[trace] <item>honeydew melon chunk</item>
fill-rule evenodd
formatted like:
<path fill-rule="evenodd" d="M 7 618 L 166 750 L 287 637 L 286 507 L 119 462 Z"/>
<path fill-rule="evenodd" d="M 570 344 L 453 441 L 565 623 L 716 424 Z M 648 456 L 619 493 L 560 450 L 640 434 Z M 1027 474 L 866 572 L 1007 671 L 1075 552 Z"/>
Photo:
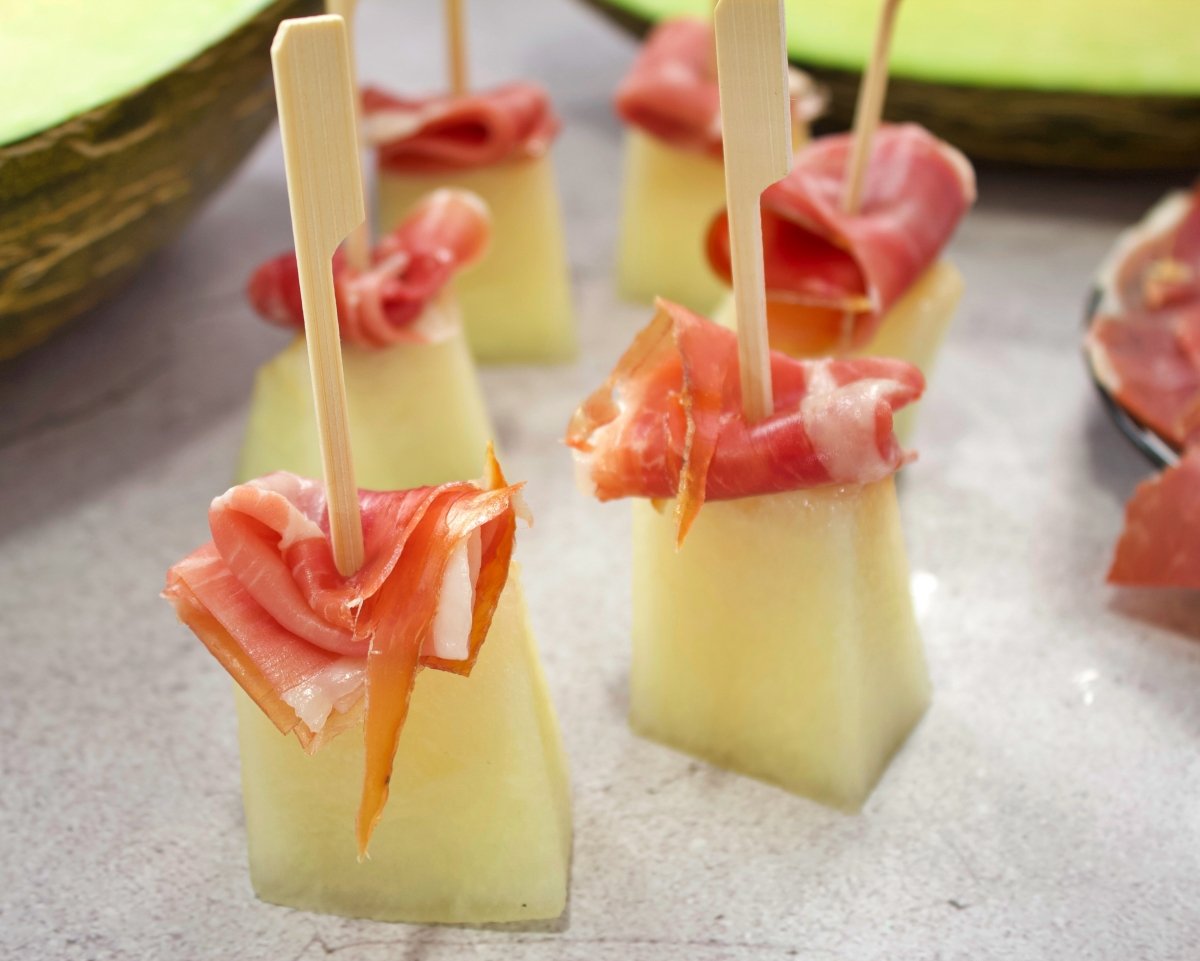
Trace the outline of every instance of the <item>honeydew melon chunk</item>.
<path fill-rule="evenodd" d="M 704 314 L 722 299 L 726 289 L 709 265 L 704 244 L 709 225 L 725 204 L 723 164 L 717 159 L 701 153 L 677 149 L 637 129 L 629 127 L 626 136 L 622 205 L 618 255 L 618 286 L 622 298 L 649 303 L 658 295 Z"/>
<path fill-rule="evenodd" d="M 485 448 L 493 434 L 472 360 L 460 327 L 448 340 L 431 344 L 400 344 L 381 349 L 342 345 L 356 483 L 365 489 L 390 490 L 475 478 L 482 474 Z M 240 483 L 279 469 L 310 477 L 323 476 L 305 340 L 302 336 L 258 370 L 237 476 Z"/>
<path fill-rule="evenodd" d="M 650 501 L 634 501 L 633 600 L 633 646 L 630 723 L 638 733 L 731 770 L 759 778 L 840 809 L 858 810 L 929 704 L 930 688 L 913 606 L 893 481 L 891 477 L 862 487 L 829 487 L 705 504 L 680 551 L 675 548 L 676 525 L 669 505 L 660 510 Z"/>
<path fill-rule="evenodd" d="M 439 187 L 455 187 L 473 191 L 486 201 L 492 217 L 492 241 L 480 262 L 464 270 L 454 281 L 472 351 L 478 360 L 489 362 L 559 362 L 571 359 L 576 354 L 576 335 L 562 217 L 551 159 L 547 156 L 477 169 L 426 174 L 403 174 L 380 170 L 378 185 L 380 230 L 392 230 L 423 195 Z"/>
<path fill-rule="evenodd" d="M 347 730 L 309 757 L 293 737 L 282 735 L 241 689 L 236 690 L 251 882 L 262 900 L 305 910 L 387 921 L 470 924 L 556 918 L 565 910 L 571 849 L 571 811 L 565 754 L 514 567 L 476 665 L 469 678 L 431 669 L 420 672 L 400 740 L 387 804 L 371 841 L 369 860 L 357 862 L 354 826 L 363 774 L 362 728 Z"/>

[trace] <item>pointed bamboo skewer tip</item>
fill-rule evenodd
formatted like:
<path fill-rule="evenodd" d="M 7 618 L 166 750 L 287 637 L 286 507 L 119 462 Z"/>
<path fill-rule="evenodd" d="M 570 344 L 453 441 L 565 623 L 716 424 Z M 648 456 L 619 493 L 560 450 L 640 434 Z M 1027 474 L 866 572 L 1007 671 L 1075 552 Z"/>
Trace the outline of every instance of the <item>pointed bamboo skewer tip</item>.
<path fill-rule="evenodd" d="M 881 121 L 888 80 L 888 67 L 892 35 L 900 0 L 883 0 L 871 58 L 864 71 L 858 92 L 853 130 L 852 151 L 848 164 L 842 202 L 843 210 L 849 214 L 857 214 L 861 205 L 873 138 Z"/>
<path fill-rule="evenodd" d="M 351 453 L 345 385 L 331 259 L 340 242 L 365 219 L 365 211 L 354 121 L 353 96 L 345 23 L 339 16 L 285 20 L 278 29 L 271 51 L 315 408 L 322 459 L 334 560 L 341 575 L 349 577 L 361 567 L 364 553 L 361 518 Z"/>
<path fill-rule="evenodd" d="M 743 410 L 750 423 L 761 420 L 774 413 L 767 322 L 760 197 L 766 188 L 786 176 L 791 166 L 792 135 L 783 0 L 718 0 L 714 13 L 725 173 Z"/>
<path fill-rule="evenodd" d="M 326 14 L 342 17 L 345 23 L 349 67 L 354 96 L 355 128 L 360 147 L 362 142 L 361 96 L 356 56 L 355 19 L 358 0 L 326 0 Z M 361 272 L 367 270 L 370 264 L 371 229 L 369 215 L 345 240 L 343 247 L 347 261 L 354 269 Z"/>
<path fill-rule="evenodd" d="M 465 95 L 469 89 L 469 77 L 466 32 L 466 0 L 444 0 L 445 6 L 446 38 L 450 86 L 451 92 L 456 96 Z"/>

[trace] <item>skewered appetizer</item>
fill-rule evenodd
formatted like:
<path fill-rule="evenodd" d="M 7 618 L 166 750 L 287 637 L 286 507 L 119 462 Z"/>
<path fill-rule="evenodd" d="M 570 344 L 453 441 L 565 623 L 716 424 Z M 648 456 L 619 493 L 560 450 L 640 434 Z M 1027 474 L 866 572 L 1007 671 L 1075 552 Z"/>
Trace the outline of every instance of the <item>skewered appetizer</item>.
<path fill-rule="evenodd" d="M 662 300 L 651 324 L 638 335 L 609 378 L 574 414 L 566 436 L 586 488 L 600 500 L 634 497 L 632 726 L 646 737 L 848 810 L 859 807 L 928 705 L 929 685 L 911 600 L 892 474 L 908 460 L 892 432 L 893 413 L 920 396 L 924 382 L 920 370 L 902 361 L 878 358 L 802 360 L 771 354 L 775 414 L 751 426 L 743 415 L 735 333 Z"/>
<path fill-rule="evenodd" d="M 385 231 L 398 222 L 417 199 L 438 186 L 453 186 L 480 194 L 491 210 L 494 241 L 487 254 L 455 281 L 471 348 L 478 359 L 491 362 L 560 361 L 573 357 L 576 347 L 569 275 L 561 213 L 549 151 L 560 126 L 546 92 L 531 83 L 512 83 L 492 90 L 407 100 L 370 87 L 363 91 L 364 134 L 378 155 L 379 225 Z"/>
<path fill-rule="evenodd" d="M 1122 236 L 1102 270 L 1098 281 L 1100 298 L 1085 341 L 1092 370 L 1099 384 L 1130 417 L 1159 438 L 1159 459 L 1170 464 L 1164 472 L 1139 485 L 1127 507 L 1125 525 L 1107 578 L 1111 583 L 1138 586 L 1178 586 L 1200 589 L 1200 187 L 1169 195 L 1139 225 Z"/>
<path fill-rule="evenodd" d="M 261 899 L 303 909 L 386 920 L 471 923 L 557 917 L 565 905 L 571 829 L 565 759 L 517 581 L 509 572 L 520 498 L 489 454 L 487 481 L 386 492 L 359 491 L 366 560 L 355 575 L 343 578 L 334 564 L 324 486 L 290 473 L 274 473 L 238 486 L 213 501 L 208 515 L 213 540 L 169 569 L 164 597 L 237 683 L 246 820 L 252 884 Z"/>
<path fill-rule="evenodd" d="M 682 17 L 664 21 L 652 31 L 616 95 L 616 110 L 627 126 L 621 224 L 618 257 L 618 286 L 623 297 L 648 303 L 660 295 L 698 311 L 707 311 L 718 303 L 724 290 L 705 257 L 704 238 L 708 227 L 725 202 L 721 123 L 712 24 L 705 19 Z M 826 100 L 807 75 L 795 70 L 791 71 L 791 103 L 794 137 L 798 144 L 808 139 L 808 123 L 822 112 Z"/>
<path fill-rule="evenodd" d="M 479 476 L 483 451 L 492 432 L 450 282 L 462 270 L 485 254 L 491 231 L 487 209 L 479 198 L 465 191 L 439 190 L 421 199 L 373 251 L 368 269 L 355 271 L 341 250 L 334 257 L 334 274 L 356 474 L 364 484 L 377 489 L 393 489 Z M 282 469 L 306 476 L 320 476 L 321 462 L 306 349 L 302 332 L 292 344 L 258 371 L 237 477 L 242 481 Z M 303 332 L 304 323 L 296 258 L 291 252 L 262 265 L 249 283 L 249 299 L 266 320 Z"/>

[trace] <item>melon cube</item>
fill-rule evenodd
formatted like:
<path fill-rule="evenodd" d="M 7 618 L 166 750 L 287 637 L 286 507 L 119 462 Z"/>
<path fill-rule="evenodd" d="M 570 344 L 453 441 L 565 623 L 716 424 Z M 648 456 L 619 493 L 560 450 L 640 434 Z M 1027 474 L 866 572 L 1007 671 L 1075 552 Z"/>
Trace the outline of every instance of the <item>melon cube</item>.
<path fill-rule="evenodd" d="M 837 808 L 858 810 L 929 704 L 930 688 L 913 606 L 893 480 L 889 478 L 865 486 L 829 487 L 705 504 L 678 553 L 672 511 L 641 500 L 634 504 L 633 658 L 631 672 L 631 725 L 640 734 L 735 771 L 768 781 Z"/>
<path fill-rule="evenodd" d="M 343 354 L 350 429 L 357 484 L 367 489 L 392 490 L 480 477 L 483 470 L 484 452 L 493 432 L 469 351 L 460 327 L 447 340 L 429 344 L 399 344 L 379 349 L 343 344 Z M 256 376 L 248 425 L 237 474 L 241 482 L 278 470 L 288 470 L 306 477 L 323 477 L 305 340 L 302 336 L 260 368 Z"/>
<path fill-rule="evenodd" d="M 441 186 L 471 190 L 484 199 L 492 216 L 492 237 L 488 248 L 480 262 L 463 270 L 454 281 L 471 349 L 479 360 L 489 362 L 557 362 L 571 359 L 576 353 L 576 336 L 562 217 L 552 164 L 549 156 L 476 169 L 424 174 L 380 172 L 378 186 L 379 222 L 381 232 L 393 229 L 422 197 Z"/>
<path fill-rule="evenodd" d="M 346 731 L 309 757 L 292 736 L 283 736 L 244 693 L 236 691 L 251 882 L 262 900 L 305 910 L 388 921 L 471 924 L 555 918 L 565 909 L 571 848 L 570 798 L 565 755 L 514 568 L 471 677 L 426 669 L 418 676 L 408 717 L 400 737 L 388 802 L 371 841 L 369 860 L 357 862 L 354 822 L 364 773 L 361 726 Z"/>

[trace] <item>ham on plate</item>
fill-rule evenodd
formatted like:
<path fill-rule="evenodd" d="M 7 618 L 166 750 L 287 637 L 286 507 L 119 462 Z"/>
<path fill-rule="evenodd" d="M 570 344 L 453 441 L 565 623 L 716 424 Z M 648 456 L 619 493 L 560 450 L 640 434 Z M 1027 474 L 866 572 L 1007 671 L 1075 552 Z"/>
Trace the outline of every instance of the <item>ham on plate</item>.
<path fill-rule="evenodd" d="M 427 309 L 436 302 L 456 272 L 476 262 L 484 253 L 490 240 L 490 217 L 484 201 L 469 191 L 440 189 L 423 198 L 395 230 L 380 240 L 372 252 L 370 267 L 359 272 L 347 260 L 341 248 L 333 256 L 333 272 L 339 324 L 342 341 L 376 349 L 406 342 L 424 343 L 440 341 L 453 332 L 455 321 L 452 312 Z M 296 254 L 290 251 L 261 265 L 249 281 L 247 295 L 254 309 L 267 321 L 286 327 L 304 329 L 304 320 Z"/>
<path fill-rule="evenodd" d="M 532 83 L 511 83 L 489 90 L 459 95 L 438 95 L 421 98 L 401 98 L 375 88 L 366 88 L 362 94 L 364 132 L 367 142 L 377 149 L 380 169 L 396 173 L 436 173 L 485 167 L 510 161 L 541 157 L 549 151 L 561 125 L 545 91 Z"/>
<path fill-rule="evenodd" d="M 869 342 L 888 310 L 938 258 L 976 197 L 973 167 L 960 152 L 916 124 L 882 125 L 875 134 L 860 210 L 852 215 L 841 209 L 852 139 L 850 133 L 818 138 L 798 153 L 790 174 L 764 191 L 762 202 L 765 279 L 773 325 L 793 309 L 800 323 L 814 310 L 834 312 L 846 321 L 841 353 L 860 348 Z M 708 257 L 714 270 L 729 283 L 732 275 L 727 213 L 723 212 L 713 221 L 707 240 Z"/>
<path fill-rule="evenodd" d="M 570 422 L 565 442 L 574 450 L 582 484 L 601 501 L 624 497 L 677 498 L 678 539 L 682 541 L 705 500 L 731 499 L 835 484 L 865 484 L 885 478 L 912 458 L 901 449 L 893 430 L 893 413 L 921 396 L 925 381 L 917 368 L 903 361 L 879 358 L 799 360 L 771 353 L 775 414 L 759 423 L 749 425 L 742 414 L 736 334 L 675 304 L 660 300 L 653 321 L 639 333 L 604 385 L 585 400 Z"/>
<path fill-rule="evenodd" d="M 722 157 L 722 134 L 718 88 L 715 64 L 715 37 L 710 20 L 691 17 L 679 17 L 662 21 L 647 37 L 632 67 L 616 91 L 615 108 L 623 121 L 678 149 L 708 154 L 717 158 Z M 797 126 L 806 125 L 822 113 L 826 104 L 826 97 L 806 73 L 790 70 L 792 120 Z"/>
<path fill-rule="evenodd" d="M 333 560 L 323 484 L 287 473 L 276 473 L 233 488 L 213 501 L 208 514 L 212 540 L 170 568 L 164 593 L 180 617 L 283 734 L 293 733 L 310 753 L 362 718 L 367 763 L 356 831 L 361 856 L 386 802 L 394 757 L 417 674 L 425 667 L 468 675 L 480 651 L 508 576 L 520 503 L 518 486 L 508 485 L 489 450 L 487 478 L 482 485 L 463 482 L 396 492 L 359 491 L 365 546 L 365 564 L 349 579 L 339 574 Z"/>

